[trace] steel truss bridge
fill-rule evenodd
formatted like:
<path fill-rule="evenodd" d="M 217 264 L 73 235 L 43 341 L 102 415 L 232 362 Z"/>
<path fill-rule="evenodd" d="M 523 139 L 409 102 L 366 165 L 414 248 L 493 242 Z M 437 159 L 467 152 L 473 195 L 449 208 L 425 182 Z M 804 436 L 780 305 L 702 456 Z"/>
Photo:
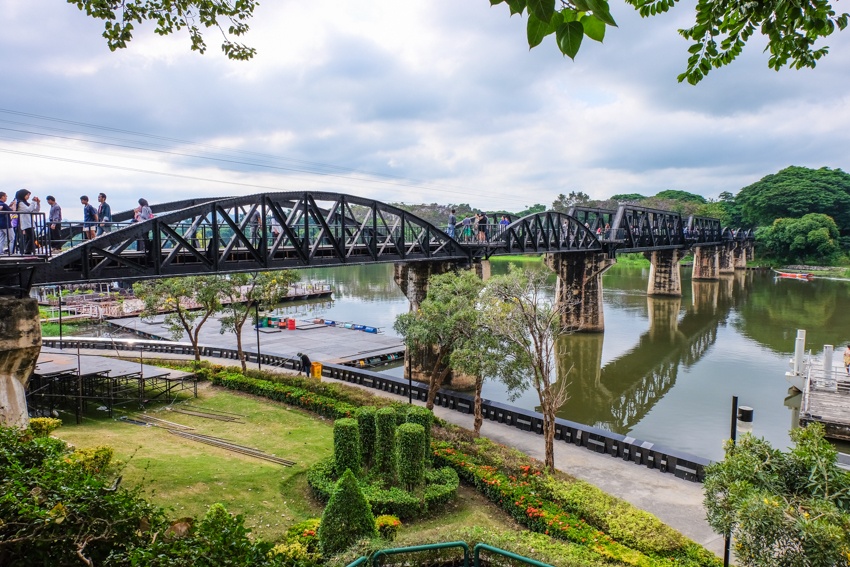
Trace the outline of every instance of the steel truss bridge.
<path fill-rule="evenodd" d="M 438 227 L 406 211 L 381 202 L 345 194 L 324 192 L 261 193 L 244 197 L 190 199 L 152 206 L 155 218 L 131 224 L 132 210 L 113 215 L 114 230 L 92 240 L 77 239 L 58 253 L 43 244 L 33 256 L 17 260 L 13 257 L 0 257 L 0 285 L 5 292 L 27 290 L 32 286 L 223 273 L 249 272 L 304 267 L 386 262 L 442 261 L 466 263 L 495 255 L 570 252 L 597 252 L 610 254 L 686 248 L 752 239 L 752 232 L 723 230 L 718 219 L 695 217 L 685 218 L 674 212 L 624 205 L 615 211 L 576 207 L 565 213 L 546 211 L 514 220 L 506 226 L 488 225 L 486 242 L 460 242 Z M 64 230 L 72 239 L 74 228 Z M 251 222 L 258 215 L 262 222 Z"/>

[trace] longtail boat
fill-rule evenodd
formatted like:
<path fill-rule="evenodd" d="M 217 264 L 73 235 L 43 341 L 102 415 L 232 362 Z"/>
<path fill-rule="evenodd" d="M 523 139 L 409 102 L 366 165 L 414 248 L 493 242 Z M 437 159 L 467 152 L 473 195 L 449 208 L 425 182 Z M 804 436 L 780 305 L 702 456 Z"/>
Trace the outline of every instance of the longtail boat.
<path fill-rule="evenodd" d="M 788 272 L 780 271 L 773 269 L 776 275 L 775 277 L 779 278 L 798 279 L 808 281 L 814 279 L 814 275 L 810 273 L 804 272 Z"/>

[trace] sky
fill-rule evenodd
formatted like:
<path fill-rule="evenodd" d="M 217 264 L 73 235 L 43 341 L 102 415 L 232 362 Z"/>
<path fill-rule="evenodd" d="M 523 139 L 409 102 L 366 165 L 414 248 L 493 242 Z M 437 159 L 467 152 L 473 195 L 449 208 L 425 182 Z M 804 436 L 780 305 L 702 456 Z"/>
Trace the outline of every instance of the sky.
<path fill-rule="evenodd" d="M 62 0 L 0 0 L 0 191 L 11 193 L 24 186 L 40 197 L 55 195 L 68 219 L 82 218 L 79 195 L 106 192 L 115 212 L 133 207 L 140 196 L 155 204 L 193 197 L 242 195 L 276 191 L 327 191 L 352 194 L 385 202 L 470 204 L 475 208 L 518 211 L 536 203 L 551 204 L 558 194 L 581 190 L 597 200 L 619 193 L 653 194 L 672 188 L 714 198 L 726 191 L 733 193 L 789 165 L 847 169 L 850 128 L 850 31 L 829 37 L 830 54 L 813 70 L 769 70 L 763 39 L 756 37 L 732 66 L 713 71 L 697 87 L 675 81 L 685 68 L 688 44 L 676 31 L 692 24 L 694 2 L 684 1 L 667 14 L 642 20 L 628 4 L 614 0 L 610 10 L 620 27 L 608 30 L 603 44 L 585 39 L 575 62 L 560 55 L 551 36 L 532 51 L 527 48 L 524 17 L 510 17 L 506 4 L 490 7 L 488 0 L 373 0 L 358 2 L 267 0 L 258 6 L 244 41 L 259 51 L 251 62 L 231 62 L 221 53 L 218 30 L 206 31 L 208 50 L 203 55 L 190 51 L 187 33 L 158 37 L 149 22 L 139 25 L 127 49 L 110 52 L 101 36 L 103 25 Z"/>

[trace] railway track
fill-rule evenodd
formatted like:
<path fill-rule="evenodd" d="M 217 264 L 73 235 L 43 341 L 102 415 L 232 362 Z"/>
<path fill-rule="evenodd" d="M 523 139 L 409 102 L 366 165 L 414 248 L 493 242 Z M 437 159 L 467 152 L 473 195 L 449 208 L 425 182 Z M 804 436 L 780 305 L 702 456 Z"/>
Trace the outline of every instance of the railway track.
<path fill-rule="evenodd" d="M 168 428 L 168 431 L 172 434 L 194 441 L 221 448 L 229 451 L 264 460 L 285 466 L 292 466 L 296 464 L 295 462 L 268 454 L 261 450 L 240 445 L 231 442 L 225 439 L 194 433 L 190 433 L 187 431 Z"/>

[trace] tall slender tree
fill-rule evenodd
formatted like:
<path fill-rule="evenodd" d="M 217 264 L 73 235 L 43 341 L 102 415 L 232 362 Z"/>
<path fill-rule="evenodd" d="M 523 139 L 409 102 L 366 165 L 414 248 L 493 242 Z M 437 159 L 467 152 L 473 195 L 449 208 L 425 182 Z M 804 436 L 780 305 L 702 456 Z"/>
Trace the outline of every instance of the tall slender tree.
<path fill-rule="evenodd" d="M 247 369 L 242 340 L 242 331 L 245 324 L 251 316 L 254 306 L 273 306 L 280 298 L 286 294 L 290 285 L 299 280 L 298 275 L 293 271 L 287 270 L 272 272 L 237 273 L 219 277 L 218 287 L 222 302 L 221 333 L 234 332 L 236 339 L 238 356 L 243 372 Z"/>
<path fill-rule="evenodd" d="M 567 381 L 563 378 L 558 381 L 556 357 L 563 354 L 557 348 L 558 340 L 573 331 L 563 323 L 565 311 L 574 308 L 573 304 L 559 304 L 554 301 L 554 285 L 549 282 L 554 275 L 544 268 L 521 269 L 511 264 L 508 274 L 492 278 L 485 287 L 482 303 L 487 327 L 499 339 L 505 367 L 516 369 L 503 377 L 510 390 L 518 393 L 532 386 L 537 394 L 543 416 L 543 431 L 545 446 L 545 466 L 554 470 L 554 440 L 556 412 L 568 400 Z"/>
<path fill-rule="evenodd" d="M 196 361 L 200 361 L 199 338 L 200 330 L 210 317 L 221 309 L 217 276 L 191 276 L 187 277 L 146 280 L 134 284 L 133 289 L 135 296 L 143 301 L 142 317 L 150 317 L 165 312 L 164 323 L 174 340 L 179 340 L 185 333 L 192 344 Z"/>

